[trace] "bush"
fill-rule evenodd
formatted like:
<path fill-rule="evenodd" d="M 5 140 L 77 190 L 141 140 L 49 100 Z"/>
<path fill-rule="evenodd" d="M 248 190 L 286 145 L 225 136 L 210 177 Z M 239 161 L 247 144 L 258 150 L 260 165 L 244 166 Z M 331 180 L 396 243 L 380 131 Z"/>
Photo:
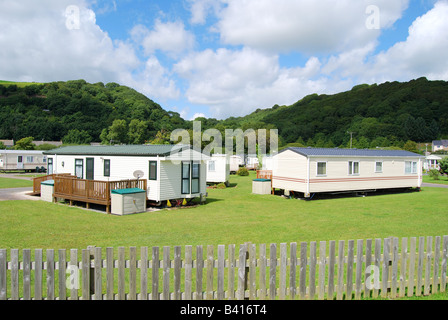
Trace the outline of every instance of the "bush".
<path fill-rule="evenodd" d="M 439 171 L 435 169 L 431 169 L 429 172 L 429 176 L 433 179 L 435 180 L 439 180 L 440 173 Z"/>
<path fill-rule="evenodd" d="M 225 183 L 220 183 L 215 187 L 218 189 L 225 189 L 226 187 Z"/>
<path fill-rule="evenodd" d="M 247 168 L 246 167 L 242 167 L 237 171 L 237 175 L 242 176 L 248 176 L 249 174 L 249 172 Z"/>

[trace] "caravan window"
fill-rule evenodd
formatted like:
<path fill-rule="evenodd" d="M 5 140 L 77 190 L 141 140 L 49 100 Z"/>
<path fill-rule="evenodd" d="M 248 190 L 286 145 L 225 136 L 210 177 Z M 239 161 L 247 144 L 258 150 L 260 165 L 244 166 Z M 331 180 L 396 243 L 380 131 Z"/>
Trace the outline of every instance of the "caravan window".
<path fill-rule="evenodd" d="M 104 176 L 106 177 L 110 177 L 110 160 L 104 160 Z"/>
<path fill-rule="evenodd" d="M 216 171 L 215 170 L 215 161 L 209 161 L 208 164 L 208 170 L 212 172 Z"/>
<path fill-rule="evenodd" d="M 188 162 L 182 162 L 182 184 L 181 188 L 182 190 L 182 194 L 189 194 L 190 192 L 190 163 Z"/>
<path fill-rule="evenodd" d="M 192 180 L 191 184 L 192 192 L 193 194 L 201 192 L 200 191 L 200 164 L 198 163 L 193 163 L 192 166 Z"/>
<path fill-rule="evenodd" d="M 406 161 L 405 164 L 405 174 L 416 174 L 417 172 L 417 162 L 410 161 Z"/>
<path fill-rule="evenodd" d="M 48 158 L 48 173 L 49 175 L 53 174 L 53 158 Z"/>
<path fill-rule="evenodd" d="M 80 179 L 83 179 L 83 159 L 75 159 L 75 176 Z"/>
<path fill-rule="evenodd" d="M 381 162 L 376 162 L 375 165 L 375 172 L 378 173 L 382 173 L 383 171 L 383 163 Z"/>
<path fill-rule="evenodd" d="M 349 175 L 358 175 L 359 173 L 359 162 L 351 161 L 349 161 L 349 167 L 348 171 Z"/>
<path fill-rule="evenodd" d="M 317 165 L 317 174 L 318 176 L 322 176 L 326 175 L 326 167 L 327 163 L 325 162 L 318 162 Z"/>
<path fill-rule="evenodd" d="M 149 180 L 157 180 L 157 161 L 150 161 L 149 164 Z"/>

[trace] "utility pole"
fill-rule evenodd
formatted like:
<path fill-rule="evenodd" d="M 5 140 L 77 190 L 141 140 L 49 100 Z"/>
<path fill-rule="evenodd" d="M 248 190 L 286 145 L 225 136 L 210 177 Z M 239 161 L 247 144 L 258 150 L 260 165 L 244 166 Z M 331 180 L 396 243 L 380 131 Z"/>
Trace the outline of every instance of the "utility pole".
<path fill-rule="evenodd" d="M 352 144 L 353 134 L 354 132 L 347 131 L 348 134 L 349 132 L 350 136 L 350 149 L 352 149 Z"/>

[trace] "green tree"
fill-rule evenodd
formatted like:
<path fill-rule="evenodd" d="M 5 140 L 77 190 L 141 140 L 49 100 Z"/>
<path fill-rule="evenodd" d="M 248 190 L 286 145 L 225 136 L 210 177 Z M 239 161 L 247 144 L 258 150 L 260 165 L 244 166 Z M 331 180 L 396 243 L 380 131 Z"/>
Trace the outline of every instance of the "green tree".
<path fill-rule="evenodd" d="M 71 130 L 64 136 L 62 140 L 64 144 L 89 144 L 92 140 L 92 138 L 88 132 L 84 130 L 72 129 L 74 130 Z"/>
<path fill-rule="evenodd" d="M 163 130 L 158 131 L 156 135 L 153 140 L 150 141 L 151 144 L 156 145 L 171 144 L 170 141 L 170 134 L 168 131 L 161 129 Z"/>
<path fill-rule="evenodd" d="M 32 143 L 34 139 L 34 137 L 26 137 L 17 141 L 14 147 L 15 150 L 33 150 L 35 149 L 35 145 Z"/>
<path fill-rule="evenodd" d="M 148 126 L 148 122 L 136 119 L 132 119 L 129 125 L 128 135 L 128 139 L 130 144 L 142 144 L 145 142 Z"/>
<path fill-rule="evenodd" d="M 417 143 L 413 141 L 409 140 L 404 144 L 403 148 L 404 150 L 417 153 L 418 152 Z"/>
<path fill-rule="evenodd" d="M 108 140 L 113 143 L 116 144 L 123 143 L 121 144 L 127 143 L 128 137 L 127 132 L 128 134 L 128 130 L 126 120 L 118 119 L 113 121 L 112 125 L 109 127 L 107 137 Z"/>
<path fill-rule="evenodd" d="M 448 157 L 446 157 L 442 158 L 439 162 L 440 168 L 440 172 L 443 174 L 448 174 Z"/>

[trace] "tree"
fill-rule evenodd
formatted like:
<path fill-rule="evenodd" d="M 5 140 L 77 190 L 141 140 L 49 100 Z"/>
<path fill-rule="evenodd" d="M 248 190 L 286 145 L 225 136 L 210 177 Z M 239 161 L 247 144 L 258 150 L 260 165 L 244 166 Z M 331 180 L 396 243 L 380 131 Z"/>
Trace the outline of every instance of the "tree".
<path fill-rule="evenodd" d="M 169 132 L 164 130 L 159 130 L 153 140 L 150 141 L 151 144 L 156 145 L 170 144 L 170 134 Z"/>
<path fill-rule="evenodd" d="M 127 142 L 127 133 L 128 133 L 126 120 L 116 119 L 118 120 L 114 120 L 112 124 L 109 128 L 107 137 L 109 141 L 110 141 L 116 144 L 118 143 L 122 143 L 122 144 Z"/>
<path fill-rule="evenodd" d="M 62 140 L 64 144 L 89 144 L 92 140 L 92 138 L 88 132 L 84 130 L 72 129 L 74 130 L 71 130 L 64 136 Z"/>
<path fill-rule="evenodd" d="M 440 168 L 440 172 L 443 174 L 448 174 L 448 157 L 446 157 L 442 158 L 439 162 Z"/>
<path fill-rule="evenodd" d="M 35 149 L 35 145 L 32 143 L 34 139 L 34 137 L 26 137 L 17 141 L 14 147 L 15 150 L 33 150 Z"/>
<path fill-rule="evenodd" d="M 148 127 L 148 122 L 136 119 L 132 119 L 129 125 L 128 135 L 129 143 L 132 144 L 143 144 L 145 141 L 146 136 Z"/>
<path fill-rule="evenodd" d="M 417 143 L 413 141 L 409 140 L 404 144 L 403 148 L 404 150 L 417 153 L 418 152 Z"/>

